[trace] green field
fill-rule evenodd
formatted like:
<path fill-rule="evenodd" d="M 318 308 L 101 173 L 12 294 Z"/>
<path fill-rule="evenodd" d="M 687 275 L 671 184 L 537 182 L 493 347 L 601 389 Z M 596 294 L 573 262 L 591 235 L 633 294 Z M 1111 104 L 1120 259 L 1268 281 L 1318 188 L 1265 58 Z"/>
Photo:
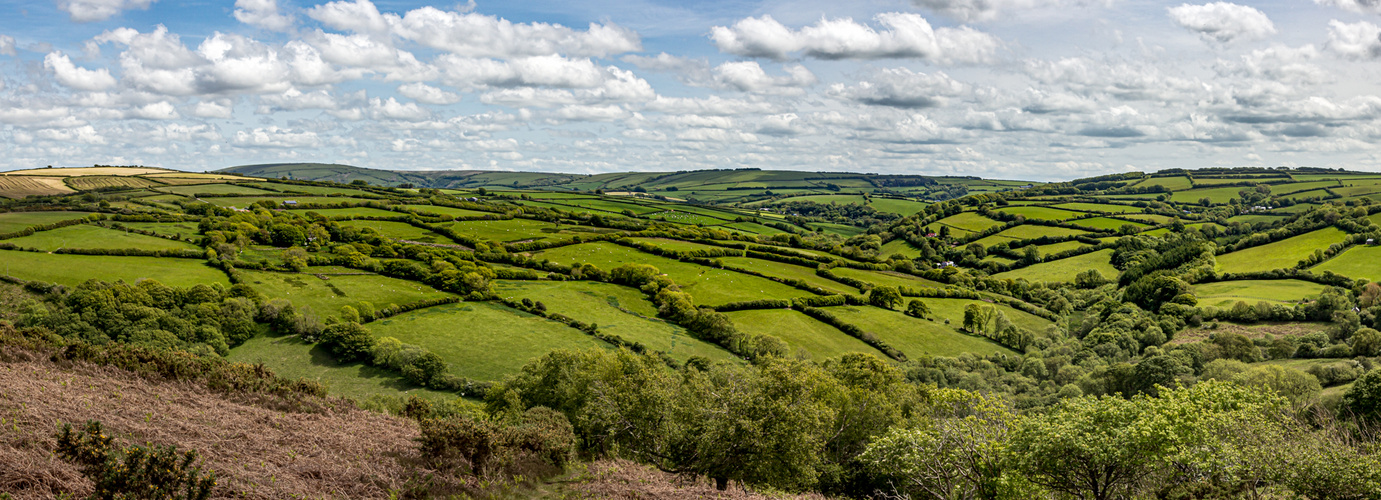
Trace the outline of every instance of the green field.
<path fill-rule="evenodd" d="M 1171 191 L 1179 191 L 1188 189 L 1192 187 L 1192 182 L 1188 177 L 1182 176 L 1174 176 L 1170 177 L 1150 177 L 1134 185 L 1139 188 L 1154 186 L 1162 186 Z"/>
<path fill-rule="evenodd" d="M 848 238 L 864 233 L 866 228 L 842 224 L 811 222 L 806 224 L 813 229 L 819 229 L 826 233 L 835 234 Z"/>
<path fill-rule="evenodd" d="M 888 242 L 883 245 L 877 255 L 885 258 L 894 254 L 899 254 L 912 259 L 920 257 L 921 251 L 913 246 L 905 240 L 899 238 Z"/>
<path fill-rule="evenodd" d="M 190 196 L 200 194 L 252 196 L 265 195 L 276 196 L 280 193 L 243 185 L 219 183 L 217 184 L 202 184 L 165 187 L 159 187 L 158 191 Z"/>
<path fill-rule="evenodd" d="M 4 274 L 22 279 L 76 286 L 90 279 L 109 281 L 123 280 L 129 284 L 144 278 L 154 279 L 169 286 L 188 287 L 198 284 L 219 283 L 228 287 L 230 282 L 223 271 L 209 266 L 203 260 L 172 258 L 53 254 L 17 251 L 0 251 L 0 269 Z"/>
<path fill-rule="evenodd" d="M 458 233 L 479 239 L 503 242 L 513 242 L 551 238 L 568 239 L 559 235 L 559 225 L 553 223 L 524 219 L 505 220 L 462 221 L 434 224 L 438 226 L 449 227 Z"/>
<path fill-rule="evenodd" d="M 664 352 L 682 363 L 692 356 L 700 356 L 714 361 L 736 359 L 729 352 L 717 346 L 694 338 L 682 327 L 656 318 L 657 310 L 640 290 L 613 284 L 583 281 L 561 282 L 527 281 L 500 281 L 494 281 L 494 290 L 501 298 L 524 298 L 542 302 L 550 312 L 561 314 L 586 323 L 597 323 L 601 332 L 645 345 L 651 350 Z"/>
<path fill-rule="evenodd" d="M 1288 280 L 1253 280 L 1227 281 L 1203 284 L 1194 287 L 1194 293 L 1199 299 L 1199 306 L 1231 307 L 1239 301 L 1255 304 L 1262 301 L 1277 304 L 1296 303 L 1321 293 L 1325 286 L 1305 281 L 1286 279 Z"/>
<path fill-rule="evenodd" d="M 451 400 L 457 396 L 452 393 L 435 391 L 414 386 L 405 381 L 398 373 L 366 364 L 361 361 L 341 363 L 323 346 L 306 342 L 297 336 L 285 336 L 261 334 L 232 349 L 226 359 L 231 361 L 247 363 L 262 363 L 279 376 L 294 379 L 300 378 L 317 381 L 326 385 L 330 394 L 362 400 L 374 395 L 397 396 L 414 395 L 437 401 Z"/>
<path fill-rule="evenodd" d="M 1226 204 L 1230 199 L 1237 198 L 1239 191 L 1251 188 L 1241 187 L 1223 187 L 1221 188 L 1213 188 L 1195 189 L 1183 191 L 1178 191 L 1172 194 L 1169 199 L 1177 203 L 1182 203 L 1197 204 L 1201 199 L 1207 197 L 1213 204 Z"/>
<path fill-rule="evenodd" d="M 751 270 L 775 277 L 795 279 L 804 281 L 811 285 L 836 293 L 855 293 L 858 291 L 851 287 L 835 281 L 818 276 L 815 269 L 796 265 L 767 260 L 744 257 L 724 257 L 719 259 L 731 266 Z M 800 295 L 810 295 L 807 291 Z"/>
<path fill-rule="evenodd" d="M 1311 254 L 1317 249 L 1326 249 L 1332 244 L 1342 242 L 1347 235 L 1343 231 L 1334 227 L 1322 229 L 1271 243 L 1217 256 L 1217 270 L 1226 273 L 1239 273 L 1293 268 L 1303 259 Z"/>
<path fill-rule="evenodd" d="M 1031 219 L 1053 221 L 1061 221 L 1079 216 L 1078 213 L 1060 209 L 1038 206 L 1022 206 L 1018 207 L 1006 207 L 999 209 L 1000 212 L 1016 216 L 1021 216 L 1027 219 Z"/>
<path fill-rule="evenodd" d="M 421 346 L 441 356 L 450 366 L 450 373 L 479 380 L 496 381 L 515 373 L 527 362 L 557 348 L 580 349 L 609 346 L 589 335 L 560 323 L 511 309 L 501 305 L 483 302 L 466 302 L 421 309 L 371 323 L 367 326 L 376 337 L 394 337 L 405 343 Z"/>
<path fill-rule="evenodd" d="M 53 212 L 12 212 L 0 213 L 0 233 L 10 233 L 19 231 L 31 226 L 51 224 L 57 222 L 82 218 L 90 214 L 85 212 L 51 211 Z"/>
<path fill-rule="evenodd" d="M 625 264 L 650 264 L 669 276 L 680 288 L 693 296 L 698 305 L 715 305 L 768 298 L 785 299 L 809 295 L 811 293 L 763 278 L 730 271 L 714 269 L 644 253 L 633 249 L 604 242 L 596 242 L 560 247 L 535 254 L 534 258 L 545 258 L 563 264 L 570 264 L 576 262 L 589 263 L 607 271 Z"/>
<path fill-rule="evenodd" d="M 326 217 L 398 217 L 407 215 L 397 212 L 367 207 L 352 207 L 350 208 L 310 209 L 300 209 L 290 210 L 287 212 L 303 215 L 310 213 L 314 213 Z"/>
<path fill-rule="evenodd" d="M 1088 246 L 1087 244 L 1074 240 L 1059 243 L 1035 246 L 1038 250 L 1041 256 L 1045 256 Z"/>
<path fill-rule="evenodd" d="M 357 307 L 362 302 L 369 302 L 377 310 L 392 304 L 402 305 L 450 295 L 420 283 L 371 274 L 361 275 L 333 275 L 323 279 L 312 274 L 253 271 L 242 271 L 251 286 L 267 297 L 288 299 L 297 308 L 309 307 L 323 319 L 328 316 L 338 316 L 342 306 Z"/>
<path fill-rule="evenodd" d="M 998 243 L 1009 242 L 1046 237 L 1058 237 L 1082 235 L 1090 234 L 1082 230 L 1059 227 L 1030 224 L 1022 224 L 978 240 L 974 242 L 984 246 L 990 246 Z"/>
<path fill-rule="evenodd" d="M 41 232 L 28 236 L 5 240 L 22 248 L 34 248 L 49 252 L 63 248 L 78 249 L 129 249 L 152 250 L 200 250 L 200 248 L 189 243 L 135 233 L 105 228 L 89 224 L 79 224 Z"/>
<path fill-rule="evenodd" d="M 912 215 L 920 212 L 930 204 L 917 201 L 874 197 L 868 205 L 881 212 L 885 212 L 894 213 L 902 215 Z"/>
<path fill-rule="evenodd" d="M 402 222 L 364 220 L 340 221 L 341 226 L 372 229 L 381 236 L 389 239 L 413 241 L 426 243 L 445 244 L 455 244 L 451 239 L 441 234 Z"/>
<path fill-rule="evenodd" d="M 120 224 L 128 228 L 146 231 L 150 231 L 163 236 L 179 236 L 183 239 L 191 238 L 199 235 L 199 224 L 194 222 L 120 222 Z M 113 224 L 110 222 L 103 223 L 107 225 Z"/>
<path fill-rule="evenodd" d="M 1148 225 L 1143 223 L 1112 218 L 1108 217 L 1097 217 L 1072 221 L 1070 223 L 1083 227 L 1100 230 L 1106 230 L 1117 231 L 1124 225 L 1130 225 L 1139 228 L 1144 228 Z"/>
<path fill-rule="evenodd" d="M 725 313 L 740 331 L 752 334 L 772 335 L 786 342 L 791 349 L 790 355 L 797 355 L 803 351 L 818 361 L 854 352 L 871 354 L 885 359 L 885 355 L 862 341 L 852 337 L 833 327 L 797 311 L 782 309 L 766 309 L 738 311 Z"/>
<path fill-rule="evenodd" d="M 1107 213 L 1139 213 L 1143 209 L 1129 205 L 1089 203 L 1064 203 L 1055 205 L 1053 207 L 1079 211 L 1085 211 Z"/>
<path fill-rule="evenodd" d="M 1362 278 L 1375 282 L 1381 280 L 1381 246 L 1356 245 L 1310 269 L 1316 273 L 1330 271 L 1353 279 Z"/>
<path fill-rule="evenodd" d="M 951 325 L 945 325 L 942 316 L 933 321 L 911 317 L 896 311 L 867 306 L 841 306 L 826 308 L 844 321 L 858 326 L 914 359 L 924 355 L 937 356 L 955 356 L 967 352 L 983 355 L 995 353 L 1014 354 L 1011 350 L 984 338 L 968 335 L 956 331 L 955 327 L 962 324 L 962 312 L 958 322 L 951 319 Z M 948 307 L 944 300 L 919 299 L 929 304 L 933 301 Z"/>
<path fill-rule="evenodd" d="M 1085 254 L 1049 262 L 1040 263 L 1023 268 L 994 275 L 994 277 L 1004 279 L 1014 279 L 1023 278 L 1032 282 L 1072 282 L 1077 274 L 1090 269 L 1096 270 L 1107 279 L 1114 279 L 1121 273 L 1110 262 L 1113 249 L 1105 249 Z"/>
<path fill-rule="evenodd" d="M 973 212 L 963 212 L 952 216 L 941 219 L 934 224 L 927 226 L 938 232 L 940 226 L 949 226 L 953 235 L 957 236 L 966 236 L 972 233 L 981 232 L 991 227 L 1003 225 L 1003 223 L 993 220 Z"/>
<path fill-rule="evenodd" d="M 914 288 L 929 287 L 942 288 L 946 285 L 918 277 L 890 271 L 877 271 L 857 269 L 842 267 L 837 267 L 830 270 L 834 275 L 856 279 L 879 286 L 894 286 Z"/>
<path fill-rule="evenodd" d="M 474 217 L 495 216 L 499 215 L 492 212 L 487 212 L 434 205 L 405 205 L 404 207 L 411 210 L 419 212 L 433 213 L 441 215 L 448 215 L 454 217 Z"/>
<path fill-rule="evenodd" d="M 285 207 L 284 201 L 296 201 L 299 205 L 314 204 L 334 205 L 344 203 L 361 203 L 371 201 L 367 199 L 343 197 L 329 197 L 297 196 L 277 194 L 276 196 L 254 197 L 250 196 L 238 197 L 223 197 L 207 198 L 202 201 L 223 207 L 231 207 L 244 208 L 259 201 L 267 200 L 279 207 Z"/>

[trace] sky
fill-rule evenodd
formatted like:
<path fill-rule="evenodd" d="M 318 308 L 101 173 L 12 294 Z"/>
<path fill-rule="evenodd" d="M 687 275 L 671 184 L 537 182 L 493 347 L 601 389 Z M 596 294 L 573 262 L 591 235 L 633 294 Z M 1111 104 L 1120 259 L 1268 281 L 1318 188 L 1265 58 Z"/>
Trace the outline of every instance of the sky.
<path fill-rule="evenodd" d="M 1129 171 L 1224 166 L 1310 166 L 1381 172 L 1381 0 L 1309 0 L 1191 3 L 1120 0 L 874 0 L 830 1 L 622 0 L 435 3 L 394 0 L 199 0 L 0 0 L 0 96 L 0 170 L 97 164 L 144 165 L 199 171 L 252 163 L 321 162 L 400 170 L 466 169 L 585 173 L 743 168 L 951 175 L 1050 181 Z"/>

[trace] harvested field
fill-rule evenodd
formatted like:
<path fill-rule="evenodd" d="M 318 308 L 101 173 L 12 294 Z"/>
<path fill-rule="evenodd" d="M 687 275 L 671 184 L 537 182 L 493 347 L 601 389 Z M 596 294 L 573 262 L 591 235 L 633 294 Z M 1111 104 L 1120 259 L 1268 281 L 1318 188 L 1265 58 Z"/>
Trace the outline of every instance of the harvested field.
<path fill-rule="evenodd" d="M 146 174 L 166 173 L 187 174 L 186 172 L 167 169 L 146 167 L 70 167 L 68 168 L 53 168 L 18 170 L 3 173 L 6 175 L 67 176 L 128 176 Z"/>
<path fill-rule="evenodd" d="M 11 198 L 22 198 L 32 195 L 38 196 L 71 193 L 76 191 L 66 185 L 61 178 L 55 177 L 0 176 L 0 196 Z"/>
<path fill-rule="evenodd" d="M 104 188 L 122 187 L 129 188 L 143 188 L 153 186 L 158 186 L 162 184 L 144 178 L 129 176 L 82 176 L 78 177 L 69 177 L 65 182 L 72 188 L 83 191 Z"/>

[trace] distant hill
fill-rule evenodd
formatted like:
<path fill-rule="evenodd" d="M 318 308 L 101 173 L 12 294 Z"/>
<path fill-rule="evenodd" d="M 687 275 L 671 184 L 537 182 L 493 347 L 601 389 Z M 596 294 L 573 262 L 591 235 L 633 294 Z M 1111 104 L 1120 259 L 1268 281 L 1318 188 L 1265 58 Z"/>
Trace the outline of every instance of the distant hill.
<path fill-rule="evenodd" d="M 411 184 L 415 187 L 446 188 L 457 189 L 485 187 L 490 188 L 525 188 L 548 187 L 569 183 L 588 176 L 573 174 L 565 174 L 458 170 L 402 171 L 374 169 L 338 164 L 306 163 L 278 163 L 237 166 L 218 171 L 258 177 L 349 183 L 356 180 L 363 180 L 373 185 L 395 186 Z"/>

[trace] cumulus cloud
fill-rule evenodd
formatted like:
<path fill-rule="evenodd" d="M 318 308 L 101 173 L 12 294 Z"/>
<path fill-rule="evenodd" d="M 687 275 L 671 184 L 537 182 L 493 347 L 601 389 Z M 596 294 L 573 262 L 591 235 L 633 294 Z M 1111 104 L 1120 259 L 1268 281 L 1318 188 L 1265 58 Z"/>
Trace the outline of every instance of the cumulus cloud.
<path fill-rule="evenodd" d="M 1179 6 L 1168 8 L 1169 15 L 1174 22 L 1184 28 L 1197 33 L 1206 40 L 1228 43 L 1240 39 L 1248 40 L 1264 38 L 1276 33 L 1276 29 L 1272 21 L 1260 10 L 1251 7 L 1225 2 L 1215 2 L 1202 5 L 1183 4 Z"/>
<path fill-rule="evenodd" d="M 1372 59 L 1381 58 L 1381 27 L 1369 22 L 1361 21 L 1354 23 L 1346 23 L 1336 20 L 1330 21 L 1329 38 L 1326 47 L 1330 50 L 1345 57 L 1353 59 Z"/>
<path fill-rule="evenodd" d="M 276 0 L 236 0 L 233 16 L 240 22 L 273 31 L 285 31 L 293 25 L 293 19 L 289 16 L 281 14 Z"/>
<path fill-rule="evenodd" d="M 1335 7 L 1352 12 L 1368 14 L 1381 14 L 1381 1 L 1375 0 L 1314 0 L 1316 4 Z"/>
<path fill-rule="evenodd" d="M 461 101 L 461 96 L 455 93 L 446 91 L 420 82 L 405 84 L 398 87 L 399 93 L 406 97 L 410 98 L 422 103 L 440 105 L 454 104 Z"/>
<path fill-rule="evenodd" d="M 6 55 L 13 56 L 17 55 L 16 46 L 15 47 L 16 42 L 13 37 L 6 35 L 0 35 L 0 55 Z"/>
<path fill-rule="evenodd" d="M 431 116 L 430 112 L 413 102 L 403 103 L 398 101 L 391 97 L 387 99 L 374 98 L 369 101 L 370 117 L 376 120 L 424 121 Z"/>
<path fill-rule="evenodd" d="M 1081 5 L 1088 3 L 1064 0 L 912 0 L 913 4 L 951 18 L 967 22 L 992 20 L 1007 12 L 1020 10 L 1076 4 Z"/>
<path fill-rule="evenodd" d="M 233 101 L 229 99 L 200 100 L 193 109 L 192 115 L 202 118 L 213 118 L 228 119 L 233 117 Z"/>
<path fill-rule="evenodd" d="M 232 140 L 233 144 L 241 147 L 264 148 L 293 148 L 314 147 L 320 145 L 322 141 L 316 133 L 311 131 L 281 128 L 277 126 L 269 126 L 246 131 L 237 131 Z"/>
<path fill-rule="evenodd" d="M 831 86 L 827 93 L 835 97 L 869 105 L 910 109 L 935 107 L 943 105 L 947 98 L 963 95 L 969 89 L 966 85 L 951 78 L 943 72 L 939 72 L 931 74 L 915 73 L 906 68 L 880 69 L 867 79 L 853 86 L 838 83 Z"/>
<path fill-rule="evenodd" d="M 851 59 L 915 58 L 941 63 L 974 63 L 992 60 L 1002 43 L 996 38 L 968 27 L 933 29 L 929 22 L 916 13 L 880 13 L 874 18 L 884 29 L 878 30 L 848 18 L 836 19 L 823 18 L 813 25 L 792 29 L 767 16 L 742 19 L 730 27 L 718 26 L 712 28 L 710 36 L 721 52 L 742 56 L 787 60 L 795 53 L 826 60 Z"/>
<path fill-rule="evenodd" d="M 77 22 L 85 22 L 102 21 L 110 18 L 125 10 L 138 9 L 147 9 L 156 0 L 59 0 L 58 8 L 68 13 L 71 20 Z"/>
<path fill-rule="evenodd" d="M 785 75 L 777 76 L 768 75 L 756 61 L 741 61 L 724 63 L 714 69 L 715 80 L 723 85 L 741 91 L 786 94 L 800 94 L 804 92 L 803 88 L 815 85 L 818 81 L 815 75 L 802 65 L 790 64 L 784 67 Z"/>
<path fill-rule="evenodd" d="M 72 63 L 68 56 L 59 52 L 53 52 L 46 55 L 44 61 L 45 68 L 52 70 L 59 83 L 66 87 L 77 90 L 96 91 L 108 89 L 115 86 L 117 82 L 107 69 L 103 68 L 95 70 L 91 70 L 79 67 Z"/>

